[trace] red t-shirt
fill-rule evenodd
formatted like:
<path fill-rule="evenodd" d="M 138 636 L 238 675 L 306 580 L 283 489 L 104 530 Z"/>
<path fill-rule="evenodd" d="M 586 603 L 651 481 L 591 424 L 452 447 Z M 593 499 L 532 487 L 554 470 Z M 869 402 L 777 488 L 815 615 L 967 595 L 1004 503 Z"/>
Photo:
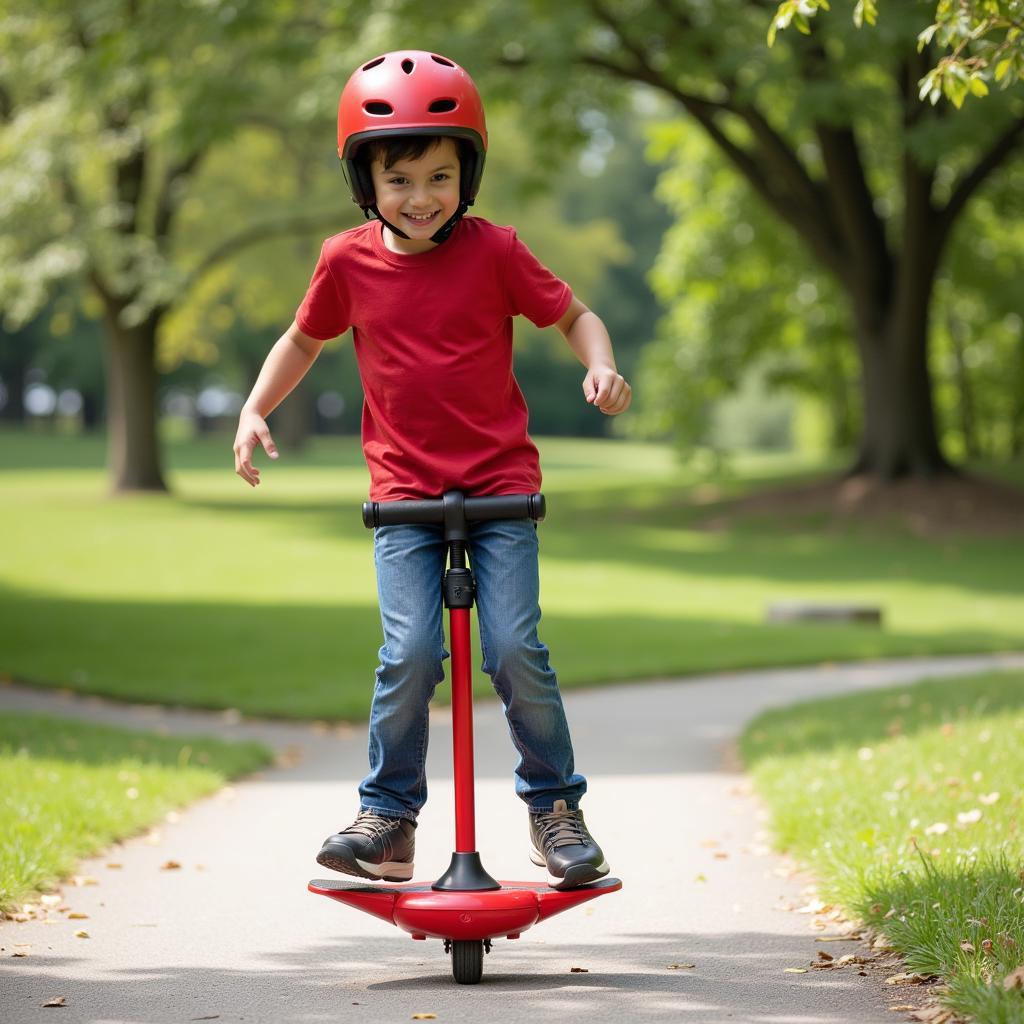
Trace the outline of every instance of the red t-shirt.
<path fill-rule="evenodd" d="M 295 318 L 301 332 L 324 341 L 351 329 L 365 398 L 362 416 L 362 444 L 371 477 L 370 498 L 377 501 L 433 497 L 456 488 L 474 496 L 536 492 L 541 482 L 538 451 L 527 434 L 528 410 L 512 369 L 512 317 L 522 313 L 541 328 L 557 322 L 571 304 L 572 290 L 534 257 L 511 227 L 499 227 L 482 218 L 464 217 L 446 242 L 423 254 L 396 254 L 384 247 L 381 224 L 376 219 L 326 240 L 308 290 Z"/>

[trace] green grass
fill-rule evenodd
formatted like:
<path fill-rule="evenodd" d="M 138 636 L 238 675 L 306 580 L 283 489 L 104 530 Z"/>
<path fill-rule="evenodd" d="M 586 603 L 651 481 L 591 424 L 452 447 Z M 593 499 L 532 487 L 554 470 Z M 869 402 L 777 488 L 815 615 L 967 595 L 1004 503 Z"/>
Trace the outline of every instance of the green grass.
<path fill-rule="evenodd" d="M 1024 962 L 1024 671 L 925 682 L 911 686 L 810 702 L 765 713 L 751 723 L 740 742 L 744 759 L 770 808 L 776 841 L 813 869 L 824 901 L 838 904 L 885 935 L 906 958 L 909 970 L 942 976 L 950 984 L 946 999 L 953 1010 L 989 1024 L 1024 1023 L 1024 994 L 1003 989 L 1002 978 Z"/>
<path fill-rule="evenodd" d="M 0 909 L 9 911 L 36 891 L 45 891 L 72 872 L 77 861 L 162 819 L 167 812 L 220 787 L 228 779 L 253 771 L 271 760 L 270 750 L 255 743 L 228 743 L 209 738 L 167 737 L 42 716 L 4 713 L 0 719 Z"/>
<path fill-rule="evenodd" d="M 367 491 L 367 473 L 356 439 L 318 439 L 301 455 L 285 451 L 253 492 L 234 475 L 227 436 L 167 445 L 171 495 L 107 496 L 102 439 L 0 432 L 0 526 L 6 549 L 0 568 L 0 672 L 28 681 L 129 699 L 240 709 L 255 714 L 336 719 L 366 716 L 380 636 L 370 538 L 358 511 Z M 700 524 L 716 507 L 702 481 L 663 446 L 560 439 L 540 439 L 550 515 L 541 528 L 543 636 L 564 687 L 766 665 L 1020 647 L 1024 638 L 1024 544 L 999 538 L 964 537 L 933 541 L 867 527 L 821 530 L 818 523 L 749 523 L 712 531 Z M 883 606 L 886 628 L 764 624 L 765 605 L 782 597 L 867 602 Z M 716 484 L 717 499 L 822 472 L 791 457 L 737 459 L 732 476 Z M 479 692 L 488 692 L 488 681 L 478 673 Z"/>

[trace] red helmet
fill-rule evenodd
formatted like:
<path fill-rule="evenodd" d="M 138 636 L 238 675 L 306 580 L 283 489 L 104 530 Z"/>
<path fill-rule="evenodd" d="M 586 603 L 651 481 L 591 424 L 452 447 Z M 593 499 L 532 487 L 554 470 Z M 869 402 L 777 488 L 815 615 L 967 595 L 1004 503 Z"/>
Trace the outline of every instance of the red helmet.
<path fill-rule="evenodd" d="M 375 202 L 372 180 L 354 158 L 360 146 L 370 140 L 406 135 L 439 135 L 465 139 L 472 145 L 472 159 L 463 159 L 460 178 L 462 203 L 471 205 L 478 192 L 487 146 L 487 137 L 483 105 L 478 91 L 468 73 L 450 59 L 427 51 L 405 50 L 387 53 L 368 61 L 352 74 L 340 97 L 338 119 L 338 151 L 354 200 L 369 214 Z"/>

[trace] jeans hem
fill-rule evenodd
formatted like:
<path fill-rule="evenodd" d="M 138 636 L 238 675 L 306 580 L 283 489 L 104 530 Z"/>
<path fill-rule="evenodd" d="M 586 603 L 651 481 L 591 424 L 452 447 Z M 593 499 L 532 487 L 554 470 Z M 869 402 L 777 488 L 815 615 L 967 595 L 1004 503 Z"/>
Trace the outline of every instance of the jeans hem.
<path fill-rule="evenodd" d="M 405 811 L 398 811 L 388 808 L 377 807 L 361 804 L 360 811 L 368 811 L 382 817 L 397 819 L 404 819 L 416 824 L 416 816 L 413 812 Z"/>
<path fill-rule="evenodd" d="M 543 806 L 528 805 L 528 810 L 530 814 L 545 814 L 553 812 L 553 800 L 550 805 L 542 807 Z M 571 811 L 579 811 L 579 801 L 565 799 L 566 810 Z"/>

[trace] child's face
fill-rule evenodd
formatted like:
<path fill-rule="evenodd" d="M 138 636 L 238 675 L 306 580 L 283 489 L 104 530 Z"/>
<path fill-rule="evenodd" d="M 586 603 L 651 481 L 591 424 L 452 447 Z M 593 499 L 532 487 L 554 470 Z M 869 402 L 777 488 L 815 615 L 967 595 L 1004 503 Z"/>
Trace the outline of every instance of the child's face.
<path fill-rule="evenodd" d="M 411 241 L 425 243 L 457 210 L 460 197 L 460 165 L 456 143 L 452 138 L 443 138 L 419 159 L 402 159 L 385 170 L 379 157 L 373 160 L 371 171 L 377 205 L 383 218 L 406 233 Z"/>

